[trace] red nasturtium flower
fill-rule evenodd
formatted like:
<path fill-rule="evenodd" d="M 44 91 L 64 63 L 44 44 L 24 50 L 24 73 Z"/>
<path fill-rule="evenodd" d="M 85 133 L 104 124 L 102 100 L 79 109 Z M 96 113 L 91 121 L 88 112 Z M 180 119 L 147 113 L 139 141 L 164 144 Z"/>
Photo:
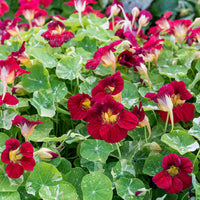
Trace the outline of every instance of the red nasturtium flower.
<path fill-rule="evenodd" d="M 20 142 L 16 139 L 9 139 L 5 142 L 6 148 L 2 153 L 1 156 L 2 163 L 3 162 L 9 165 L 6 166 L 6 172 L 10 178 L 19 178 L 24 172 L 24 170 L 33 171 L 35 165 L 35 161 L 33 158 L 33 147 L 31 143 L 27 142 L 23 143 L 20 148 Z"/>
<path fill-rule="evenodd" d="M 88 123 L 89 121 L 87 128 L 88 133 L 94 138 L 96 139 L 103 140 L 109 143 L 114 143 L 119 142 L 127 136 L 127 131 L 133 130 L 136 126 L 138 122 L 137 118 L 134 114 L 129 111 L 123 109 L 124 106 L 120 103 L 115 101 L 111 96 L 107 95 L 104 99 L 104 100 L 103 104 L 99 103 L 94 104 L 90 111 L 89 112 L 87 117 Z"/>
<path fill-rule="evenodd" d="M 117 50 L 113 48 L 118 45 L 123 41 L 119 40 L 111 43 L 110 44 L 100 48 L 95 52 L 94 57 L 93 59 L 89 59 L 86 64 L 85 68 L 87 69 L 91 68 L 89 69 L 95 70 L 99 64 L 100 62 L 104 67 L 112 66 L 113 70 L 113 72 L 115 72 L 116 60 L 116 58 L 114 54 L 112 53 L 116 51 Z"/>
<path fill-rule="evenodd" d="M 160 172 L 152 178 L 153 182 L 160 188 L 164 189 L 167 192 L 171 194 L 177 193 L 190 187 L 192 183 L 192 178 L 187 174 L 192 173 L 193 169 L 193 165 L 191 161 L 188 158 L 179 156 L 177 154 L 173 153 L 166 156 L 164 158 L 162 162 L 163 171 Z"/>
<path fill-rule="evenodd" d="M 186 89 L 185 84 L 183 81 L 173 81 L 170 83 L 165 85 L 160 88 L 158 94 L 152 93 L 148 93 L 144 96 L 148 98 L 149 98 L 155 102 L 157 103 L 161 110 L 156 112 L 158 112 L 159 113 L 162 120 L 165 121 L 167 120 L 167 114 L 169 113 L 170 118 L 168 122 L 168 123 L 172 123 L 172 129 L 173 127 L 173 123 L 177 123 L 181 120 L 185 122 L 189 121 L 194 118 L 194 113 L 195 107 L 193 104 L 189 103 L 185 103 L 185 101 L 191 98 L 192 98 L 192 94 Z"/>
<path fill-rule="evenodd" d="M 25 70 L 20 68 L 16 61 L 13 57 L 12 57 L 5 60 L 0 60 L 0 79 L 3 83 L 3 95 L 2 99 L 4 99 L 6 93 L 7 85 L 13 83 L 16 77 L 21 75 L 25 73 L 31 73 Z"/>
<path fill-rule="evenodd" d="M 122 77 L 121 78 L 121 74 L 118 70 L 116 73 L 99 81 L 97 85 L 93 88 L 91 94 L 92 92 L 92 98 L 93 98 L 95 102 L 101 103 L 103 102 L 106 95 L 110 95 L 115 99 L 119 99 L 119 102 L 121 102 L 121 91 L 123 90 L 124 86 L 124 81 Z"/>
<path fill-rule="evenodd" d="M 4 13 L 8 12 L 9 11 L 9 7 L 7 3 L 3 0 L 0 0 L 0 17 L 4 15 Z"/>
<path fill-rule="evenodd" d="M 79 120 L 84 119 L 85 121 L 88 114 L 88 112 L 94 103 L 92 100 L 92 99 L 88 94 L 82 93 L 84 94 L 77 94 L 73 96 L 68 99 L 67 106 L 70 112 L 71 118 L 74 120 Z"/>
<path fill-rule="evenodd" d="M 38 121 L 40 120 L 34 121 L 32 121 L 25 118 L 19 115 L 17 115 L 14 119 L 13 121 L 12 119 L 12 125 L 17 125 L 21 130 L 21 132 L 24 137 L 26 142 L 28 141 L 28 137 L 32 134 L 34 129 L 35 129 L 36 125 L 43 123 L 43 122 Z"/>
<path fill-rule="evenodd" d="M 11 105 L 15 105 L 19 103 L 18 99 L 14 96 L 13 97 L 10 93 L 6 93 L 3 99 L 3 95 L 0 95 L 0 106 L 3 104 Z"/>
<path fill-rule="evenodd" d="M 60 47 L 64 42 L 68 42 L 70 39 L 74 37 L 74 34 L 71 32 L 66 30 L 65 26 L 62 22 L 55 20 L 48 24 L 48 30 L 40 35 L 43 37 L 44 37 L 44 39 L 48 40 L 51 47 Z"/>

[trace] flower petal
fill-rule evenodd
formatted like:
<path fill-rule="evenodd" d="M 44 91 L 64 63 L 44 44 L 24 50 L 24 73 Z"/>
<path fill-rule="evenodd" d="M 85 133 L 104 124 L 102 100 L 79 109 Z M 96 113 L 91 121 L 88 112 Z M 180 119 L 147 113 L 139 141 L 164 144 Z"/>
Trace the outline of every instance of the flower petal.
<path fill-rule="evenodd" d="M 99 131 L 102 126 L 102 122 L 97 121 L 93 120 L 94 121 L 89 122 L 87 126 L 87 130 L 90 135 L 94 138 L 96 139 L 103 140 L 99 132 Z"/>
<path fill-rule="evenodd" d="M 180 157 L 181 161 L 181 169 L 180 169 L 182 173 L 192 173 L 193 169 L 193 164 L 192 163 L 188 158 L 184 157 Z"/>
<path fill-rule="evenodd" d="M 20 146 L 20 142 L 16 139 L 11 139 L 13 138 L 9 139 L 5 142 L 6 148 L 7 149 L 11 150 L 15 150 Z"/>
<path fill-rule="evenodd" d="M 192 184 L 192 177 L 187 174 L 183 173 L 179 173 L 177 176 L 177 178 L 181 180 L 183 185 L 183 190 L 189 188 Z"/>
<path fill-rule="evenodd" d="M 161 171 L 152 178 L 153 182 L 160 188 L 165 189 L 170 187 L 172 183 L 172 179 L 170 175 L 166 172 L 165 171 Z"/>
<path fill-rule="evenodd" d="M 10 161 L 9 154 L 10 150 L 6 148 L 3 152 L 2 151 L 1 158 L 2 162 L 7 163 L 7 164 L 11 162 Z"/>
<path fill-rule="evenodd" d="M 33 158 L 23 157 L 22 158 L 20 161 L 21 164 L 24 170 L 33 171 L 35 164 L 35 160 Z"/>
<path fill-rule="evenodd" d="M 32 156 L 33 158 L 33 147 L 31 143 L 27 142 L 26 142 L 22 144 L 20 150 L 20 152 L 23 156 L 31 158 Z"/>
<path fill-rule="evenodd" d="M 10 178 L 18 178 L 23 174 L 24 170 L 22 166 L 20 164 L 16 163 L 11 163 L 9 164 L 8 164 L 6 168 L 6 172 Z"/>
<path fill-rule="evenodd" d="M 173 164 L 174 166 L 179 167 L 181 164 L 181 160 L 179 156 L 177 154 L 173 153 L 174 154 L 170 154 L 164 157 L 162 162 L 162 166 L 164 169 L 165 170 L 169 169 Z"/>
<path fill-rule="evenodd" d="M 183 184 L 181 180 L 175 176 L 173 177 L 172 178 L 172 183 L 170 187 L 164 190 L 170 194 L 179 193 L 182 189 L 183 191 Z"/>

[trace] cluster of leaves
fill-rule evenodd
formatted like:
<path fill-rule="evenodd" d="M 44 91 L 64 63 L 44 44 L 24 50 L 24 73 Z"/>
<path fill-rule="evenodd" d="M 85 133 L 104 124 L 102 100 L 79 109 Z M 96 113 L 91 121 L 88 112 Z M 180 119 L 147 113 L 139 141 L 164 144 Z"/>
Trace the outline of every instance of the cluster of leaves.
<path fill-rule="evenodd" d="M 187 199 L 189 195 L 196 193 L 196 197 L 200 196 L 200 185 L 197 180 L 199 179 L 198 154 L 200 135 L 200 96 L 199 92 L 200 72 L 200 61 L 196 59 L 195 54 L 199 47 L 177 44 L 173 37 L 166 36 L 163 46 L 163 50 L 158 58 L 157 67 L 150 63 L 148 74 L 152 84 L 152 90 L 140 82 L 140 78 L 145 78 L 133 70 L 121 66 L 117 66 L 124 80 L 124 88 L 122 92 L 122 103 L 127 110 L 142 101 L 145 112 L 149 119 L 152 131 L 151 138 L 147 141 L 145 128 L 140 128 L 129 131 L 126 139 L 120 142 L 121 160 L 119 157 L 116 145 L 107 143 L 104 141 L 92 139 L 86 129 L 86 121 L 73 121 L 67 108 L 67 102 L 68 98 L 78 93 L 85 93 L 91 95 L 91 91 L 98 81 L 107 76 L 111 75 L 111 70 L 100 65 L 93 71 L 84 68 L 87 60 L 92 59 L 95 51 L 100 47 L 119 39 L 115 36 L 113 31 L 109 30 L 107 18 L 99 18 L 92 14 L 88 17 L 82 17 L 83 29 L 80 24 L 78 14 L 72 14 L 67 20 L 61 21 L 75 34 L 74 38 L 60 47 L 52 48 L 41 34 L 47 30 L 47 25 L 40 28 L 35 26 L 28 31 L 21 33 L 21 37 L 26 43 L 26 52 L 33 63 L 32 68 L 26 68 L 32 72 L 16 79 L 14 85 L 19 84 L 27 91 L 22 96 L 18 96 L 19 103 L 14 106 L 2 105 L 0 111 L 0 151 L 5 150 L 5 141 L 12 137 L 23 141 L 19 128 L 12 126 L 12 120 L 19 114 L 31 120 L 39 120 L 44 123 L 38 125 L 29 139 L 36 151 L 42 147 L 46 147 L 58 153 L 58 158 L 44 162 L 35 156 L 36 164 L 33 172 L 27 172 L 18 179 L 10 179 L 5 172 L 5 164 L 0 161 L 0 198 L 5 199 L 70 199 L 99 200 L 104 199 L 108 200 L 113 199 L 137 200 L 142 199 Z M 154 111 L 159 109 L 156 103 L 147 101 L 144 97 L 147 92 L 157 93 L 160 87 L 173 80 L 184 81 L 188 89 L 192 92 L 193 96 L 189 103 L 194 103 L 196 108 L 195 119 L 191 122 L 175 124 L 174 132 L 164 133 L 165 124 Z M 193 185 L 190 189 L 171 195 L 160 189 L 152 182 L 152 177 L 162 170 L 161 164 L 164 156 L 172 153 L 189 158 L 194 163 L 193 172 Z M 8 40 L 0 48 L 0 60 L 6 60 L 10 53 L 18 50 L 21 46 L 21 41 L 16 37 Z M 135 192 L 146 187 L 145 196 L 136 196 Z M 3 85 L 0 81 L 0 91 L 3 91 Z M 120 46 L 116 53 L 121 52 Z M 167 132 L 171 131 L 169 126 Z"/>

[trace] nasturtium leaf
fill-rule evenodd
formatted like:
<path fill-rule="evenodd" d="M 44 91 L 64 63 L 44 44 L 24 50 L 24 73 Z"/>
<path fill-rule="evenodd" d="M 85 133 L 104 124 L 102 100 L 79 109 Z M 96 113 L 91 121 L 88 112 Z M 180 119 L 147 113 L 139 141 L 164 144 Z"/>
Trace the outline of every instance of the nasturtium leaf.
<path fill-rule="evenodd" d="M 130 82 L 125 80 L 124 83 L 124 89 L 122 91 L 122 103 L 126 108 L 130 109 L 132 105 L 138 102 L 139 100 L 139 94 L 137 88 L 134 84 Z"/>
<path fill-rule="evenodd" d="M 64 180 L 70 183 L 75 187 L 78 194 L 81 200 L 82 198 L 83 193 L 82 195 L 81 184 L 81 182 L 83 178 L 87 173 L 81 168 L 79 167 L 75 167 L 77 168 L 72 168 L 70 172 L 71 173 L 69 173 L 65 175 L 64 174 L 64 178 L 63 176 Z"/>
<path fill-rule="evenodd" d="M 116 165 L 112 168 L 111 173 L 115 182 L 117 180 L 121 177 L 134 178 L 135 176 L 135 171 L 134 167 L 130 161 L 125 159 L 121 159 L 123 160 L 118 161 Z"/>
<path fill-rule="evenodd" d="M 81 186 L 83 194 L 83 200 L 112 200 L 113 193 L 112 188 L 112 184 L 109 178 L 103 174 L 99 172 L 94 172 L 92 173 L 87 175 L 83 177 L 81 184 Z"/>
<path fill-rule="evenodd" d="M 106 67 L 104 66 L 100 63 L 96 69 L 94 71 L 95 74 L 98 75 L 103 76 L 107 76 L 111 75 L 112 70 L 111 67 L 111 66 Z"/>
<path fill-rule="evenodd" d="M 86 167 L 89 171 L 90 172 L 96 172 L 94 171 L 102 172 L 102 173 L 106 170 L 103 168 L 104 166 L 106 164 L 99 161 L 90 161 L 84 158 L 81 158 L 80 162 L 82 167 Z"/>
<path fill-rule="evenodd" d="M 145 197 L 140 197 L 135 195 L 135 192 L 143 188 L 143 189 L 145 188 L 144 184 L 140 179 L 134 178 L 129 178 L 121 177 L 116 183 L 116 187 L 117 193 L 122 199 L 127 200 L 143 200 L 144 198 Z"/>
<path fill-rule="evenodd" d="M 149 98 L 143 98 L 142 100 L 142 104 L 144 111 L 157 110 L 159 110 L 158 104 L 153 101 L 148 99 Z M 140 91 L 144 88 L 140 88 L 139 91 L 139 92 L 143 92 L 144 91 Z"/>
<path fill-rule="evenodd" d="M 88 62 L 86 61 L 93 58 L 93 54 L 91 52 L 87 51 L 81 47 L 75 49 L 75 53 L 78 55 L 82 55 L 80 56 L 83 58 L 82 62 L 84 63 Z"/>
<path fill-rule="evenodd" d="M 0 163 L 0 192 L 10 192 L 17 191 L 18 187 L 23 183 L 23 178 L 24 180 L 23 176 L 18 177 L 20 178 L 15 179 L 9 178 L 6 172 L 5 173 L 5 169 L 6 165 L 1 162 Z"/>
<path fill-rule="evenodd" d="M 197 112 L 200 113 L 200 95 L 199 93 L 196 97 L 196 102 L 195 107 Z"/>
<path fill-rule="evenodd" d="M 32 92 L 37 91 L 41 89 L 46 89 L 50 88 L 49 80 L 48 76 L 49 76 L 48 70 L 43 67 L 42 64 L 38 63 L 33 64 L 33 66 L 27 71 L 31 71 L 31 73 L 27 74 L 23 74 L 22 79 L 22 84 L 25 90 L 29 91 L 27 92 Z"/>
<path fill-rule="evenodd" d="M 48 137 L 50 132 L 53 128 L 53 123 L 50 118 L 45 117 L 41 117 L 38 115 L 23 115 L 23 117 L 27 118 L 27 119 L 35 121 L 39 120 L 39 121 L 43 122 L 42 124 L 38 124 L 34 130 L 31 136 L 29 136 L 29 140 L 36 142 L 43 142 L 45 138 L 47 138 Z"/>
<path fill-rule="evenodd" d="M 19 192 L 21 199 L 22 200 L 30 200 L 28 199 L 33 200 L 38 200 L 38 198 L 30 194 L 28 194 L 25 188 L 25 186 L 20 186 L 17 191 Z"/>
<path fill-rule="evenodd" d="M 52 68 L 56 67 L 57 63 L 56 59 L 46 51 L 45 52 L 45 48 L 38 48 L 34 47 L 29 50 L 29 55 L 33 56 L 34 57 L 40 61 L 41 63 L 42 61 L 43 66 L 46 68 Z"/>
<path fill-rule="evenodd" d="M 80 91 L 78 92 L 82 93 L 86 93 L 90 95 L 91 95 L 91 92 L 94 87 L 98 84 L 99 79 L 93 76 L 89 76 L 91 77 L 86 78 L 84 82 L 79 85 L 80 89 Z"/>
<path fill-rule="evenodd" d="M 50 83 L 52 92 L 54 99 L 55 102 L 59 102 L 60 101 L 64 98 L 68 91 L 66 84 L 62 81 L 59 80 L 55 77 L 51 76 L 50 79 Z"/>
<path fill-rule="evenodd" d="M 56 68 L 56 74 L 59 78 L 72 80 L 76 78 L 77 78 L 78 74 L 82 67 L 82 58 L 81 56 L 77 56 L 73 57 L 71 56 L 67 56 L 60 60 Z"/>
<path fill-rule="evenodd" d="M 196 138 L 200 141 L 200 117 L 196 118 L 194 118 L 193 121 L 193 126 L 189 131 L 188 133 Z"/>
<path fill-rule="evenodd" d="M 62 182 L 57 184 L 58 185 L 52 186 L 46 186 L 44 185 L 40 188 L 39 193 L 40 197 L 44 200 L 77 200 L 78 196 L 75 189 L 70 183 L 63 181 Z"/>
<path fill-rule="evenodd" d="M 88 25 L 86 28 L 86 29 L 88 33 L 88 35 L 90 38 L 94 38 L 101 41 L 108 41 L 110 38 L 106 30 L 103 28 L 99 26 L 95 25 Z"/>
<path fill-rule="evenodd" d="M 196 177 L 193 173 L 192 176 L 192 184 L 195 190 L 195 195 L 196 199 L 200 199 L 200 185 L 198 181 L 197 182 Z"/>
<path fill-rule="evenodd" d="M 84 38 L 84 39 L 78 43 L 77 47 L 80 48 L 81 46 L 84 50 L 88 51 L 88 49 L 90 53 L 94 54 L 97 49 L 97 40 L 95 39 L 91 39 L 87 36 L 85 37 Z M 82 54 L 81 56 L 83 57 Z"/>
<path fill-rule="evenodd" d="M 37 163 L 27 180 L 26 183 L 26 189 L 28 193 L 33 195 L 39 197 L 39 191 L 42 186 L 54 186 L 58 184 L 62 179 L 62 175 L 60 173 L 55 167 L 50 164 L 43 162 L 39 162 L 41 163 Z"/>
<path fill-rule="evenodd" d="M 61 162 L 60 163 L 57 167 L 58 170 L 64 175 L 70 172 L 72 167 L 72 166 L 71 162 L 64 158 L 61 158 Z"/>
<path fill-rule="evenodd" d="M 146 160 L 145 159 L 145 163 L 143 169 L 143 173 L 148 175 L 150 176 L 154 176 L 158 173 L 163 170 L 162 165 L 161 167 L 162 161 L 164 156 L 158 153 L 154 153 L 156 154 L 150 154 Z"/>
<path fill-rule="evenodd" d="M 22 112 L 26 110 L 30 107 L 29 103 L 29 99 L 27 98 L 18 98 L 19 102 L 17 105 L 17 108 L 16 109 L 20 112 Z"/>
<path fill-rule="evenodd" d="M 163 68 L 169 68 L 167 67 L 171 66 L 173 59 L 173 51 L 169 50 L 163 50 L 159 55 L 157 63 L 157 66 Z"/>
<path fill-rule="evenodd" d="M 161 141 L 165 143 L 171 147 L 172 148 L 176 150 L 182 155 L 188 152 L 190 152 L 194 151 L 199 148 L 199 145 L 197 141 L 190 135 L 185 131 L 182 131 L 176 130 L 170 133 L 165 134 L 161 137 Z"/>
<path fill-rule="evenodd" d="M 108 29 L 109 25 L 108 19 L 105 17 L 104 18 L 96 17 L 96 15 L 94 14 L 90 14 L 88 18 L 87 16 L 87 20 L 90 24 L 97 25 L 98 25 L 106 29 Z M 104 26 L 108 25 L 107 26 L 107 27 Z M 114 36 L 114 33 L 113 34 Z"/>
<path fill-rule="evenodd" d="M 3 129 L 9 130 L 12 126 L 12 121 L 15 117 L 17 115 L 16 111 L 15 111 L 11 109 L 7 109 L 5 110 L 0 110 L 0 128 L 5 128 Z"/>
<path fill-rule="evenodd" d="M 13 192 L 0 192 L 0 199 L 3 200 L 21 200 L 20 195 L 17 191 Z"/>
<path fill-rule="evenodd" d="M 31 104 L 37 109 L 39 115 L 43 117 L 53 117 L 55 114 L 56 108 L 55 110 L 54 99 L 54 95 L 48 91 L 46 90 L 39 90 L 41 91 L 36 91 L 33 93 L 33 97 L 34 98 L 30 99 Z"/>
<path fill-rule="evenodd" d="M 4 133 L 0 132 L 0 139 L 1 137 L 0 144 L 0 152 L 2 152 L 5 148 L 5 141 L 9 139 L 9 136 Z"/>
<path fill-rule="evenodd" d="M 159 88 L 163 86 L 165 81 L 163 77 L 161 75 L 153 73 L 148 72 L 149 78 L 150 79 L 153 90 L 159 90 Z"/>
<path fill-rule="evenodd" d="M 103 140 L 102 140 L 89 139 L 82 142 L 81 145 L 80 153 L 82 157 L 90 161 L 99 161 L 105 163 L 111 151 L 113 151 L 113 149 L 111 144 L 106 142 Z"/>

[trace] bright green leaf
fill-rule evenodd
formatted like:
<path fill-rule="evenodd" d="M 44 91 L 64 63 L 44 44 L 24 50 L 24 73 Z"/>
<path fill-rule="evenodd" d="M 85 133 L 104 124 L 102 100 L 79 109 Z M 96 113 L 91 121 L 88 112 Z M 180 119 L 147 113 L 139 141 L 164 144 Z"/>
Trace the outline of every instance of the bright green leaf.
<path fill-rule="evenodd" d="M 104 166 L 106 164 L 99 161 L 90 161 L 86 159 L 83 158 L 82 157 L 80 162 L 82 167 L 86 167 L 89 171 L 90 172 L 94 172 L 96 171 L 104 173 L 103 172 L 105 171 Z"/>
<path fill-rule="evenodd" d="M 193 121 L 193 126 L 189 131 L 188 133 L 196 138 L 200 141 L 200 117 L 196 118 L 194 118 Z"/>
<path fill-rule="evenodd" d="M 0 133 L 0 139 L 1 137 L 0 144 L 0 152 L 2 152 L 5 148 L 5 141 L 9 139 L 9 136 L 1 132 Z"/>
<path fill-rule="evenodd" d="M 3 200 L 21 200 L 20 195 L 17 191 L 15 192 L 0 192 L 0 199 Z"/>

